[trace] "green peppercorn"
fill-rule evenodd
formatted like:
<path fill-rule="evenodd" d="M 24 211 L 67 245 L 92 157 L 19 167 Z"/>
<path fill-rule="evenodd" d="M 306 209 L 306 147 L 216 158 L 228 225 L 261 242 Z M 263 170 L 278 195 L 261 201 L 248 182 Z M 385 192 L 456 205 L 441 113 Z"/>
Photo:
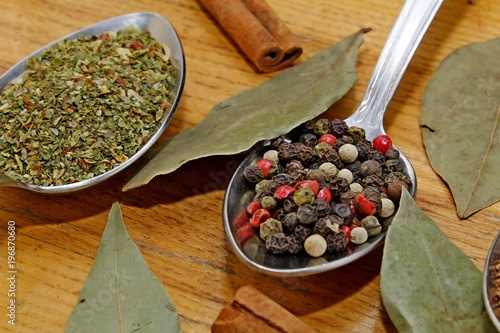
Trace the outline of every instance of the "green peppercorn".
<path fill-rule="evenodd" d="M 261 204 L 262 208 L 269 210 L 271 210 L 277 207 L 277 201 L 274 197 L 270 196 L 264 196 L 261 200 Z"/>
<path fill-rule="evenodd" d="M 314 127 L 314 133 L 320 135 L 327 134 L 329 130 L 329 123 L 328 119 L 320 119 L 316 121 Z"/>
<path fill-rule="evenodd" d="M 297 189 L 293 196 L 294 201 L 297 206 L 301 206 L 305 204 L 307 204 L 312 205 L 314 201 L 315 197 L 314 192 L 309 188 L 303 187 L 305 188 L 301 188 Z"/>
<path fill-rule="evenodd" d="M 362 128 L 355 126 L 350 126 L 347 131 L 350 137 L 351 136 L 353 140 L 354 145 L 355 144 L 356 144 L 362 140 L 365 139 L 365 130 Z"/>
<path fill-rule="evenodd" d="M 255 185 L 255 190 L 257 193 L 265 189 L 266 185 L 268 184 L 269 180 L 265 179 L 260 181 Z"/>
<path fill-rule="evenodd" d="M 382 228 L 380 223 L 376 217 L 372 215 L 369 215 L 362 219 L 360 223 L 360 226 L 364 228 L 367 232 L 369 237 L 375 236 L 381 233 Z"/>
<path fill-rule="evenodd" d="M 266 221 L 260 224 L 260 236 L 263 240 L 267 240 L 268 237 L 272 234 L 278 233 L 282 233 L 283 232 L 282 227 L 282 223 L 279 221 L 273 218 L 268 218 Z"/>
<path fill-rule="evenodd" d="M 278 151 L 276 150 L 269 150 L 265 152 L 263 156 L 264 159 L 268 159 L 272 161 L 275 164 L 279 164 L 279 158 Z"/>
<path fill-rule="evenodd" d="M 329 144 L 325 142 L 321 142 L 314 146 L 314 151 L 316 155 L 320 156 L 324 154 L 327 151 L 331 150 L 332 148 Z"/>

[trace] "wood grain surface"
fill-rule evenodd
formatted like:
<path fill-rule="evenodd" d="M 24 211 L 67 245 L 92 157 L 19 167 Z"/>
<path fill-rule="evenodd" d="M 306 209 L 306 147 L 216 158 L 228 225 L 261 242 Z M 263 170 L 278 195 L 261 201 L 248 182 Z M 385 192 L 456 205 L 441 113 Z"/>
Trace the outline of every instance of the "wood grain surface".
<path fill-rule="evenodd" d="M 234 167 L 244 156 L 222 156 L 189 162 L 173 173 L 155 178 L 146 186 L 125 193 L 122 188 L 132 174 L 134 167 L 101 185 L 69 196 L 46 196 L 18 189 L 0 187 L 0 332 L 62 332 L 93 262 L 112 203 L 118 201 L 121 205 L 126 226 L 132 239 L 138 246 L 151 270 L 160 279 L 173 301 L 179 314 L 182 328 L 184 332 L 207 332 L 223 306 L 231 301 L 236 290 L 242 285 L 251 284 L 296 315 L 318 332 L 395 332 L 394 327 L 383 307 L 379 289 L 382 247 L 349 266 L 314 276 L 299 278 L 275 278 L 256 273 L 240 263 L 227 244 L 222 227 L 221 209 L 224 192 Z M 110 17 L 138 11 L 150 11 L 162 14 L 175 26 L 185 49 L 187 75 L 184 94 L 177 112 L 165 134 L 170 136 L 201 121 L 215 104 L 267 80 L 277 73 L 258 74 L 235 45 L 196 0 L 88 1 L 51 0 L 0 1 L 0 73 L 44 45 L 76 30 Z M 458 219 L 449 189 L 430 166 L 423 146 L 419 124 L 420 105 L 426 82 L 442 60 L 455 49 L 470 43 L 490 40 L 500 35 L 500 0 L 446 0 L 431 25 L 408 68 L 386 113 L 385 128 L 394 141 L 413 163 L 418 177 L 417 203 L 456 245 L 466 253 L 481 271 L 489 248 L 500 227 L 500 204 L 493 205 L 464 220 Z M 379 54 L 403 1 L 347 0 L 318 0 L 305 2 L 300 0 L 267 0 L 293 32 L 301 39 L 304 50 L 299 63 L 362 28 L 372 28 L 360 50 L 358 61 L 358 84 L 324 115 L 330 119 L 347 117 L 358 107 Z M 6 281 L 7 267 L 7 221 L 16 221 L 16 326 L 7 324 L 8 286 Z"/>

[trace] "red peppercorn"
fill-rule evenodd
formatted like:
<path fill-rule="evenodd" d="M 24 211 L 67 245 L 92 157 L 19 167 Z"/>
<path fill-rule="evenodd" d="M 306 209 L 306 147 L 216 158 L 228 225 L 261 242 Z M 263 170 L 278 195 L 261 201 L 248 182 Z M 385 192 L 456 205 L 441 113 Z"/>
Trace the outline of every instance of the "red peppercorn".
<path fill-rule="evenodd" d="M 325 200 L 329 203 L 331 203 L 332 199 L 331 191 L 327 188 L 321 188 L 316 196 L 317 199 L 321 199 Z"/>
<path fill-rule="evenodd" d="M 299 189 L 300 188 L 309 188 L 314 194 L 315 196 L 319 191 L 319 183 L 315 180 L 302 180 L 304 181 L 300 181 L 294 186 L 295 190 Z"/>
<path fill-rule="evenodd" d="M 274 194 L 274 197 L 279 200 L 283 200 L 293 193 L 295 193 L 295 189 L 292 187 L 288 185 L 280 185 L 276 190 Z"/>
<path fill-rule="evenodd" d="M 336 141 L 337 140 L 335 136 L 331 134 L 324 134 L 318 139 L 318 143 L 320 143 L 324 142 L 330 145 L 330 146 L 334 146 L 333 145 Z"/>
<path fill-rule="evenodd" d="M 361 217 L 370 215 L 374 215 L 376 212 L 376 207 L 374 203 L 365 197 L 364 193 L 362 192 L 357 195 L 356 196 L 353 201 L 353 206 L 354 212 L 357 216 L 361 216 Z"/>
<path fill-rule="evenodd" d="M 258 235 L 257 231 L 258 230 L 254 228 L 248 223 L 240 227 L 235 233 L 235 239 L 238 245 L 241 247 L 244 245 L 247 240 L 253 237 Z"/>
<path fill-rule="evenodd" d="M 357 223 L 353 222 L 351 222 L 351 224 L 349 226 L 351 230 L 357 227 L 359 227 L 359 225 Z"/>
<path fill-rule="evenodd" d="M 248 213 L 252 215 L 253 214 L 259 209 L 261 208 L 261 204 L 260 201 L 254 200 L 247 205 L 246 210 Z"/>
<path fill-rule="evenodd" d="M 375 138 L 374 138 L 372 142 L 373 146 L 374 149 L 384 154 L 385 154 L 386 151 L 392 147 L 392 140 L 386 135 L 380 135 Z"/>
<path fill-rule="evenodd" d="M 259 209 L 254 213 L 250 219 L 249 223 L 254 227 L 259 227 L 261 223 L 265 222 L 269 217 L 270 219 L 270 213 L 266 209 L 262 208 L 260 209 Z"/>
<path fill-rule="evenodd" d="M 269 172 L 273 165 L 273 163 L 270 159 L 266 159 L 264 158 L 256 162 L 256 166 L 260 168 L 262 171 L 265 178 L 268 176 Z"/>

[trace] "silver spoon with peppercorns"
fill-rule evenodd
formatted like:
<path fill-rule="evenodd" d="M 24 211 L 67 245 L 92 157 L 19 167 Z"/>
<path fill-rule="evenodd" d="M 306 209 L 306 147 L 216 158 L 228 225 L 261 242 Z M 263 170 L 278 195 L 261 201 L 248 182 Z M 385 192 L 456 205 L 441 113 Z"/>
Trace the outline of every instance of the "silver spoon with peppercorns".
<path fill-rule="evenodd" d="M 364 256 L 381 244 L 397 208 L 402 189 L 406 188 L 414 197 L 416 189 L 416 178 L 414 169 L 407 157 L 398 150 L 386 134 L 383 125 L 384 113 L 408 64 L 430 23 L 441 5 L 442 0 L 428 0 L 414 1 L 408 0 L 404 4 L 378 60 L 359 109 L 349 119 L 320 119 L 308 121 L 292 131 L 286 136 L 279 137 L 256 149 L 241 163 L 230 182 L 224 199 L 223 216 L 225 231 L 233 251 L 241 261 L 251 268 L 264 273 L 277 276 L 303 276 L 319 273 L 346 265 Z"/>

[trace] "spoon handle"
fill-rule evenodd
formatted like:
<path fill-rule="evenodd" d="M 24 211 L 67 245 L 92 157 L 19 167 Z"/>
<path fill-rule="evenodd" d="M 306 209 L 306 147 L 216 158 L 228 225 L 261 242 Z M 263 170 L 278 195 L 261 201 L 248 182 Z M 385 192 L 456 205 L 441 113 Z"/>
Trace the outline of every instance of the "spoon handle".
<path fill-rule="evenodd" d="M 366 92 L 359 108 L 349 119 L 352 124 L 363 124 L 363 128 L 367 131 L 367 137 L 372 137 L 368 131 L 378 134 L 385 133 L 383 129 L 383 119 L 384 113 L 414 53 L 424 34 L 438 10 L 443 0 L 406 0 L 384 46 L 371 78 L 368 84 Z"/>

